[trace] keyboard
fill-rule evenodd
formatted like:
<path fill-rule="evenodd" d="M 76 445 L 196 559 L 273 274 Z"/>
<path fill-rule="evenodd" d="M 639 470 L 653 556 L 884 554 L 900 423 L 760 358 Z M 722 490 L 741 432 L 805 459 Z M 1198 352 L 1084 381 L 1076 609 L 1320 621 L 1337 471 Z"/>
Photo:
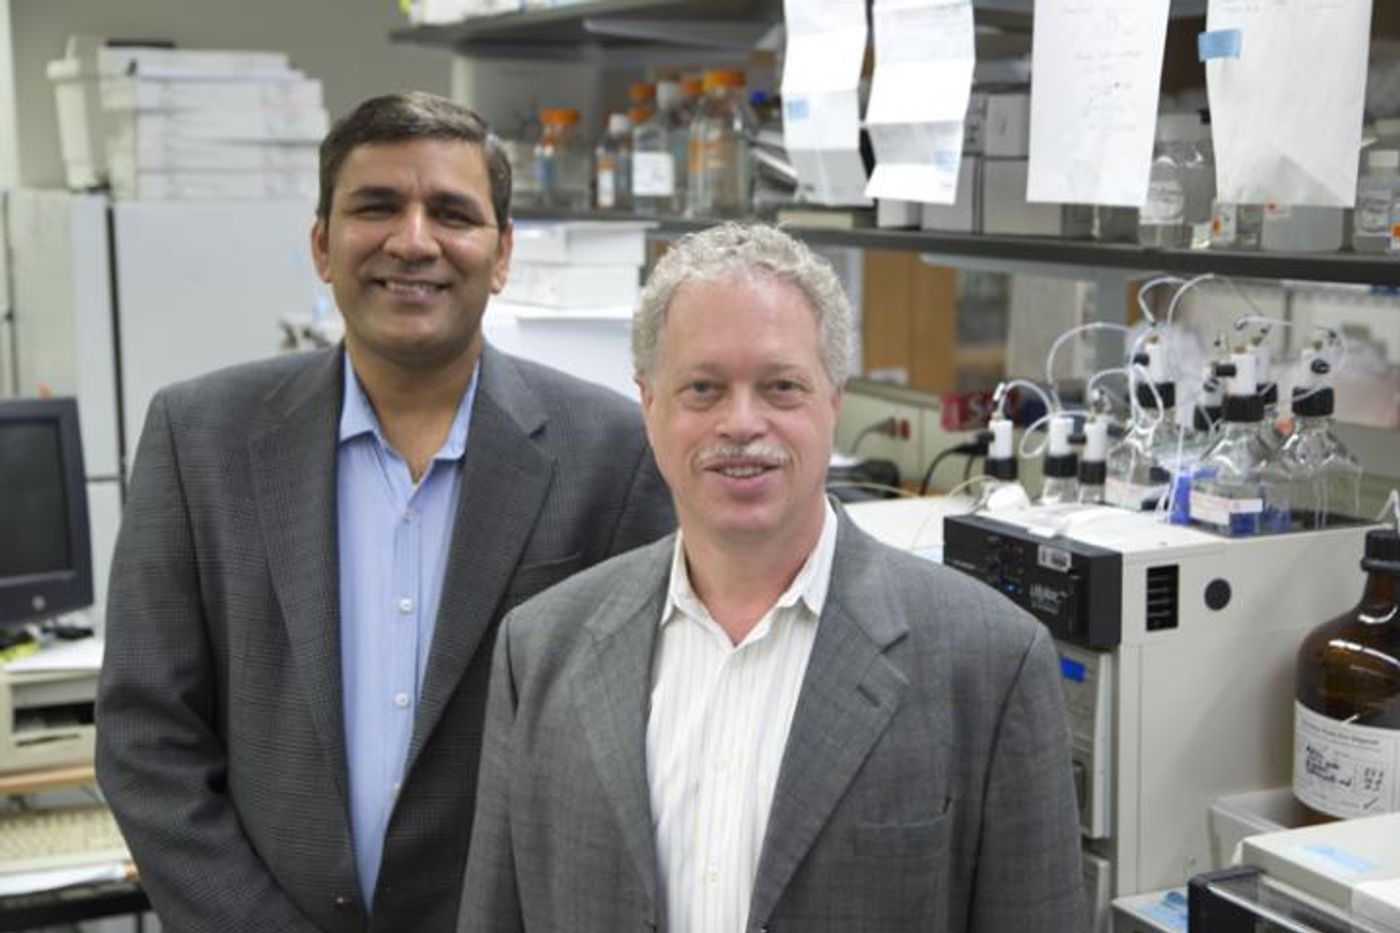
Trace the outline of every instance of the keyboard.
<path fill-rule="evenodd" d="M 25 810 L 0 810 L 0 874 L 78 867 L 90 864 L 129 861 L 130 855 L 110 810 L 101 804 L 92 804 Z"/>

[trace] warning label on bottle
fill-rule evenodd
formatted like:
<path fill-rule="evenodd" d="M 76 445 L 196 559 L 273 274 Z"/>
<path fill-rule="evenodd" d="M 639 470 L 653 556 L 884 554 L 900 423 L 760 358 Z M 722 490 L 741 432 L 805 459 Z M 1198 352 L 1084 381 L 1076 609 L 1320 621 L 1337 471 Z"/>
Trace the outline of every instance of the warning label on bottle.
<path fill-rule="evenodd" d="M 1400 731 L 1357 725 L 1321 715 L 1295 701 L 1294 793 L 1304 803 L 1316 810 L 1340 818 L 1352 818 L 1400 811 Z"/>

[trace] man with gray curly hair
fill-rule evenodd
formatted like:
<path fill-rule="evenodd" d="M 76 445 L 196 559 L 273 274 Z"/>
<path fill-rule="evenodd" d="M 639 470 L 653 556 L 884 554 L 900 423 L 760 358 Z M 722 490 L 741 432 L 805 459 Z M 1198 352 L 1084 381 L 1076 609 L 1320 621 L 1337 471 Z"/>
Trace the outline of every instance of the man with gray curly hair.
<path fill-rule="evenodd" d="M 459 922 L 459 932 L 666 930 L 670 933 L 967 931 L 1075 933 L 1084 928 L 1080 886 L 1079 833 L 1057 659 L 1046 630 L 997 593 L 970 579 L 877 543 L 857 529 L 823 491 L 846 369 L 848 304 L 832 271 L 797 240 L 769 226 L 725 224 L 683 238 L 656 264 L 634 322 L 634 358 L 649 442 L 676 505 L 679 533 L 584 572 L 516 609 L 504 622 L 495 653 L 478 800 Z"/>

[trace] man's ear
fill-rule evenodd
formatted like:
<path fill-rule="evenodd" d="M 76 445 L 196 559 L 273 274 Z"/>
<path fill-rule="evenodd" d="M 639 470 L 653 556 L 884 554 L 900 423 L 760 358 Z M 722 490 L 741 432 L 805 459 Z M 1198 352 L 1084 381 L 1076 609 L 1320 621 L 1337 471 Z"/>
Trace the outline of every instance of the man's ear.
<path fill-rule="evenodd" d="M 509 265 L 513 247 L 513 222 L 508 220 L 499 232 L 497 251 L 492 277 L 492 294 L 499 294 L 508 282 Z"/>
<path fill-rule="evenodd" d="M 325 219 L 317 217 L 312 226 L 310 235 L 312 256 L 318 276 L 324 282 L 330 282 L 328 234 L 328 224 Z"/>
<path fill-rule="evenodd" d="M 634 374 L 634 381 L 638 388 L 640 401 L 644 413 L 649 412 L 653 399 L 653 393 L 648 378 L 641 374 Z"/>

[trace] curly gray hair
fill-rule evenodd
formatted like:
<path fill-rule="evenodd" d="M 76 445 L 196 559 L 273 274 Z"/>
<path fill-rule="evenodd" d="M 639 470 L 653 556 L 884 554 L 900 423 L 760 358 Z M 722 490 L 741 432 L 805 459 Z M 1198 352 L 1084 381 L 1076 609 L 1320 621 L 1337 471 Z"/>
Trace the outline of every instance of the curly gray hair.
<path fill-rule="evenodd" d="M 792 283 L 804 293 L 817 321 L 823 366 L 834 387 L 843 385 L 847 377 L 850 336 L 850 312 L 847 298 L 831 266 L 804 244 L 779 229 L 767 225 L 727 222 L 680 238 L 658 262 L 643 289 L 632 327 L 632 350 L 635 373 L 648 377 L 655 365 L 660 337 L 675 290 L 685 283 L 730 281 L 756 275 L 771 276 Z"/>

